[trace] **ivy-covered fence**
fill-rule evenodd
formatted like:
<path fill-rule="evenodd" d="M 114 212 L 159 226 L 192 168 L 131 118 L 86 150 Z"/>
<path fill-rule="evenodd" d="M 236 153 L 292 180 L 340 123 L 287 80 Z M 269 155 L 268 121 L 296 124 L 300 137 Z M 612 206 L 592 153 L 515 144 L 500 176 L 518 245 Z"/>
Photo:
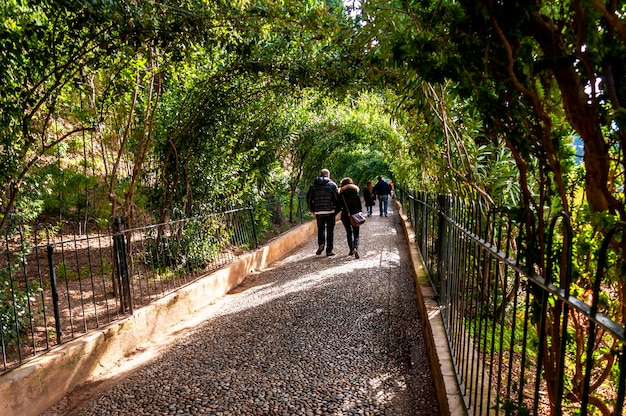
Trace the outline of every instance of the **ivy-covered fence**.
<path fill-rule="evenodd" d="M 479 203 L 424 192 L 412 193 L 400 191 L 398 195 L 415 231 L 416 240 L 437 295 L 458 380 L 470 415 L 623 415 L 626 375 L 624 312 L 626 276 L 621 243 L 626 225 L 618 222 L 611 225 L 596 240 L 582 234 L 588 225 L 572 226 L 567 215 L 559 214 L 545 224 L 545 233 L 537 233 L 538 221 L 525 211 L 488 209 Z M 545 242 L 536 241 L 530 235 L 545 235 Z"/>

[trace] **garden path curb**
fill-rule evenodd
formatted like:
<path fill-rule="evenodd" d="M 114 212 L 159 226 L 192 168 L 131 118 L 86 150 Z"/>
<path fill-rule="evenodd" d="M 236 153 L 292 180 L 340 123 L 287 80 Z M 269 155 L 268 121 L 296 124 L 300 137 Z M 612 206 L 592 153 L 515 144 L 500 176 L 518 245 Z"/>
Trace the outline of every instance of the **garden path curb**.
<path fill-rule="evenodd" d="M 415 234 L 410 221 L 403 212 L 401 204 L 396 203 L 401 218 L 411 260 L 416 287 L 417 301 L 424 330 L 426 344 L 436 389 L 441 415 L 468 416 L 458 382 L 444 326 L 436 296 L 431 284 L 420 252 L 415 241 Z"/>

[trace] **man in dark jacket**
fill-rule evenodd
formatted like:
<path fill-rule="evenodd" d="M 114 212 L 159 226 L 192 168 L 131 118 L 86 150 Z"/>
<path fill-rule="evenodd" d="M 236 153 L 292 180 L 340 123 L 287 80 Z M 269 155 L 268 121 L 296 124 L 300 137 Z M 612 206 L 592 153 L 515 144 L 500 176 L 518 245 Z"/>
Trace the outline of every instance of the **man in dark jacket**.
<path fill-rule="evenodd" d="M 388 183 L 384 180 L 383 180 L 381 176 L 378 176 L 378 182 L 374 185 L 373 189 L 373 193 L 378 197 L 379 204 L 380 216 L 385 215 L 383 216 L 387 217 L 388 210 L 388 199 L 391 189 Z"/>
<path fill-rule="evenodd" d="M 318 249 L 315 254 L 320 255 L 326 247 L 326 256 L 334 256 L 333 247 L 335 221 L 338 198 L 338 187 L 330 178 L 330 172 L 326 169 L 322 169 L 320 175 L 314 181 L 307 193 L 307 202 L 309 211 L 315 216 L 318 230 Z"/>

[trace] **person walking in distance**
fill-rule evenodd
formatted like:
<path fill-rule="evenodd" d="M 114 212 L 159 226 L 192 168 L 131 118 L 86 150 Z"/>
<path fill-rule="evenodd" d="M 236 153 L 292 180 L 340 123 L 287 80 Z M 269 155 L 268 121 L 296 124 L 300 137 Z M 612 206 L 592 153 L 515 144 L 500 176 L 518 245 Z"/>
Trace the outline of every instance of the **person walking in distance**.
<path fill-rule="evenodd" d="M 307 203 L 309 211 L 313 214 L 316 219 L 318 235 L 318 249 L 315 255 L 320 255 L 326 249 L 326 256 L 334 256 L 333 247 L 335 220 L 338 204 L 338 187 L 330 178 L 330 173 L 328 169 L 322 169 L 319 176 L 314 180 L 307 193 Z"/>
<path fill-rule="evenodd" d="M 378 199 L 379 203 L 380 216 L 384 216 L 387 217 L 388 211 L 388 199 L 390 192 L 390 188 L 387 182 L 383 180 L 381 176 L 378 176 L 378 182 L 374 185 L 373 190 Z"/>
<path fill-rule="evenodd" d="M 389 186 L 390 193 L 389 194 L 392 199 L 392 200 L 396 198 L 395 186 L 391 178 L 389 178 L 388 177 L 387 182 Z"/>
<path fill-rule="evenodd" d="M 354 255 L 355 259 L 359 259 L 359 254 L 358 250 L 360 237 L 359 236 L 360 227 L 351 225 L 350 215 L 358 212 L 362 212 L 361 200 L 359 194 L 359 189 L 357 185 L 355 185 L 352 179 L 347 177 L 340 182 L 341 186 L 339 193 L 340 194 L 339 201 L 341 208 L 341 220 L 346 232 L 349 249 L 349 255 Z"/>
<path fill-rule="evenodd" d="M 369 179 L 366 183 L 366 186 L 364 190 L 364 200 L 367 212 L 368 217 L 372 215 L 373 207 L 375 204 L 375 196 L 373 192 L 373 185 L 372 183 Z"/>

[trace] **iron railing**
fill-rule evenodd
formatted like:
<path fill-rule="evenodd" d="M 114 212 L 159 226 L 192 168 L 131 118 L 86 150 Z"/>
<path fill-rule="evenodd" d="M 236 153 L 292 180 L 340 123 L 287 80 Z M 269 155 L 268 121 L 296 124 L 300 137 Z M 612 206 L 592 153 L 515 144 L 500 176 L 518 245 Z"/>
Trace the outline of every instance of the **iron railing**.
<path fill-rule="evenodd" d="M 563 214 L 558 215 L 547 225 L 545 247 L 543 251 L 527 235 L 528 223 L 517 219 L 513 212 L 486 210 L 479 203 L 468 203 L 449 197 L 422 192 L 414 194 L 401 191 L 397 193 L 415 231 L 416 240 L 437 295 L 458 380 L 468 412 L 473 415 L 621 415 L 624 407 L 626 376 L 624 313 L 624 273 L 619 241 L 626 224 L 618 223 L 606 233 L 598 253 L 585 253 L 587 259 L 595 263 L 596 272 L 586 280 L 574 275 L 573 254 L 573 233 L 569 218 Z M 620 276 L 617 282 L 604 278 L 609 267 Z M 545 262 L 537 258 L 540 252 L 547 252 Z"/>
<path fill-rule="evenodd" d="M 230 262 L 246 251 L 258 247 L 257 233 L 252 206 L 191 218 L 171 219 L 166 222 L 126 229 L 119 217 L 103 226 L 92 220 L 78 227 L 68 223 L 57 227 L 39 226 L 34 229 L 22 226 L 11 229 L 3 235 L 3 250 L 0 254 L 0 336 L 2 351 L 1 372 L 9 370 L 55 346 L 113 322 L 133 312 L 133 308 L 144 306 Z"/>

